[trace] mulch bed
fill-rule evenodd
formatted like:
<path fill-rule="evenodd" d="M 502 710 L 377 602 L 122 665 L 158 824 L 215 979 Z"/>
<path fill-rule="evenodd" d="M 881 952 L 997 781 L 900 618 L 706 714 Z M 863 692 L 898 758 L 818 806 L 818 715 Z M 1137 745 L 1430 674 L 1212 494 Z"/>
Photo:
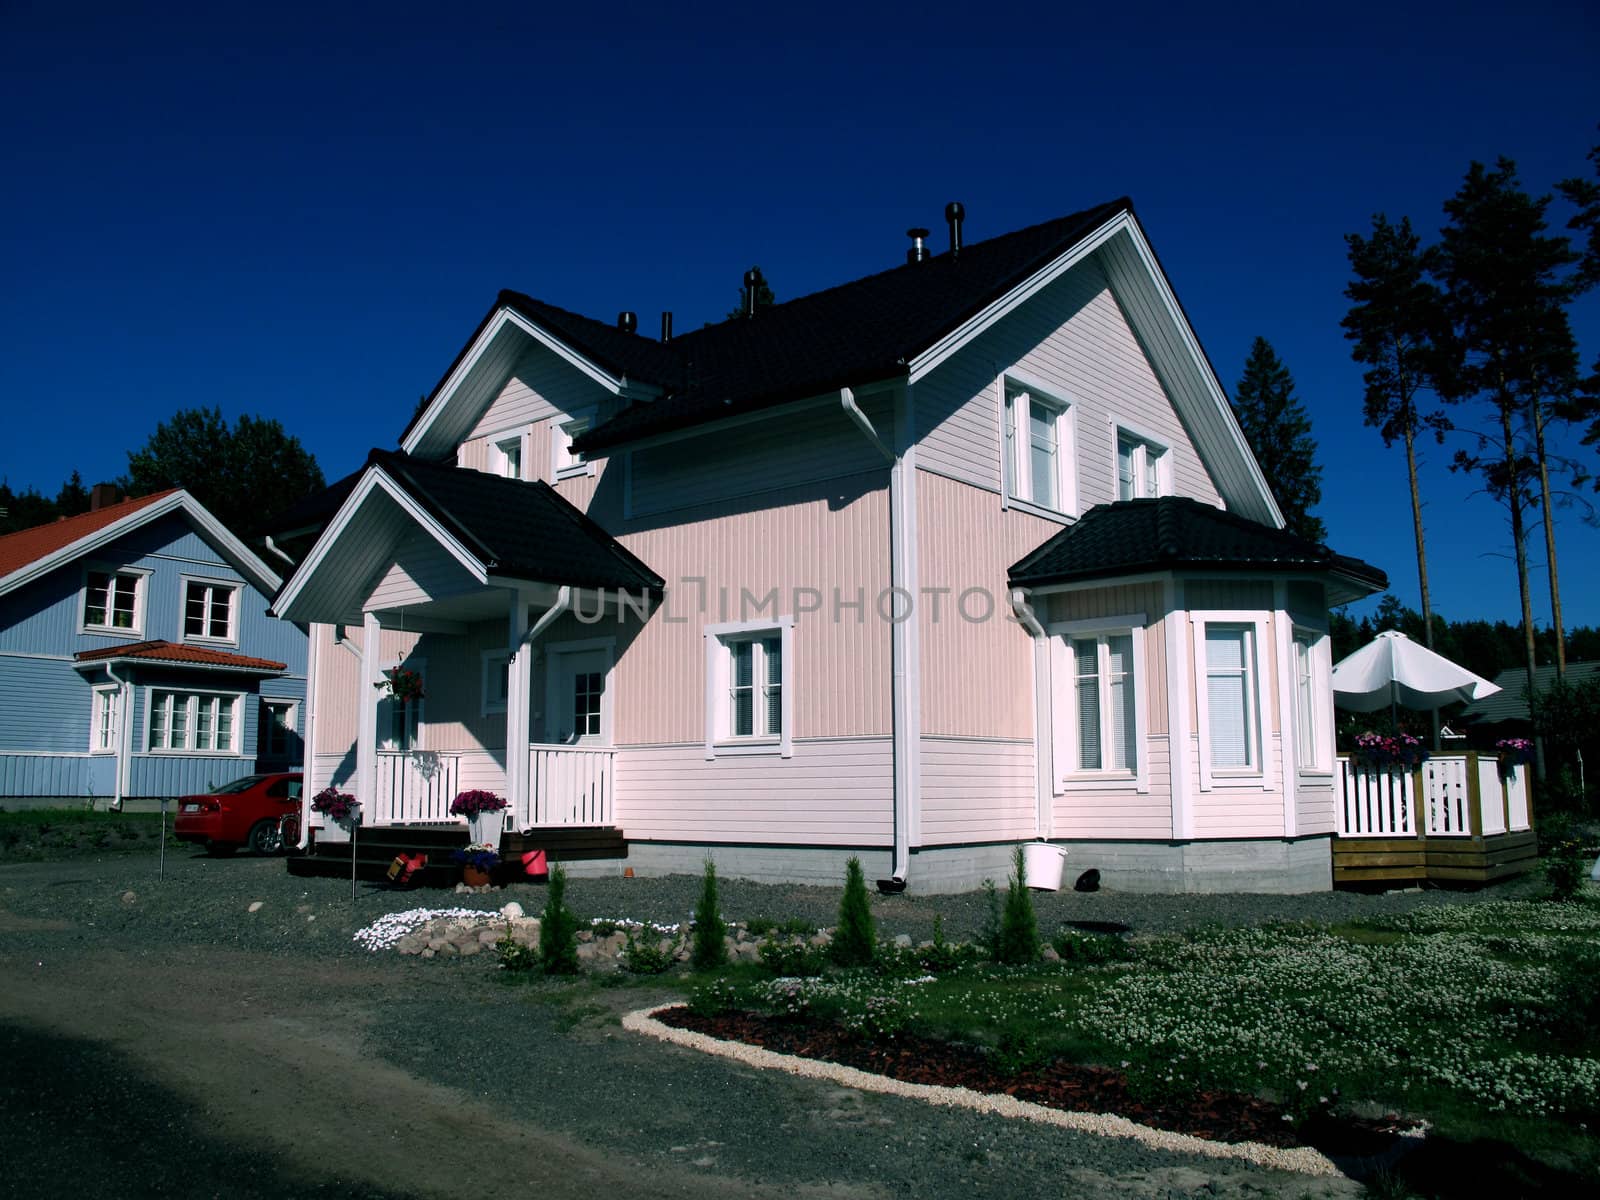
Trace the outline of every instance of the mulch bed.
<path fill-rule="evenodd" d="M 1321 1114 L 1297 1125 L 1284 1119 L 1284 1109 L 1259 1098 L 1209 1091 L 1158 1099 L 1135 1096 L 1125 1075 L 1113 1069 L 1057 1061 L 1007 1074 L 998 1068 L 987 1050 L 903 1034 L 891 1046 L 876 1045 L 832 1024 L 800 1022 L 744 1012 L 705 1017 L 678 1006 L 656 1014 L 656 1019 L 667 1025 L 796 1056 L 832 1062 L 911 1083 L 960 1087 L 981 1093 L 1005 1095 L 1065 1111 L 1119 1115 L 1140 1124 L 1220 1142 L 1253 1142 L 1283 1148 L 1311 1146 L 1332 1157 L 1383 1155 L 1400 1132 L 1416 1125 L 1395 1116 L 1378 1121 Z"/>

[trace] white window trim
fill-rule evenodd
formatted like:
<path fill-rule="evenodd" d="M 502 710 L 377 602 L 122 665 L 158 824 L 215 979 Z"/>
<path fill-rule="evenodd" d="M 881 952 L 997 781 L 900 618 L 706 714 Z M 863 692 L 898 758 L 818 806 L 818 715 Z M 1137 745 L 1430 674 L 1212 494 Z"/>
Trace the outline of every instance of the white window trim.
<path fill-rule="evenodd" d="M 1021 412 L 1015 415 L 1011 463 L 1001 462 L 1000 487 L 1003 507 L 1013 507 L 1052 519 L 1075 518 L 1079 515 L 1077 472 L 1077 406 L 1054 388 L 1013 367 L 1003 372 L 998 379 L 998 424 L 1000 452 L 1003 460 L 1006 452 L 1006 410 L 1012 390 L 1021 391 L 1026 402 Z M 1028 415 L 1034 394 L 1051 407 L 1060 410 L 1055 423 L 1058 506 L 1039 504 L 1031 495 L 1030 426 Z M 1025 479 L 1030 493 L 1024 496 L 1019 489 Z"/>
<path fill-rule="evenodd" d="M 547 744 L 562 744 L 549 741 L 552 715 L 560 710 L 563 699 L 557 689 L 558 671 L 554 660 L 560 656 L 602 650 L 607 653 L 602 695 L 600 745 L 604 747 L 614 747 L 614 737 L 616 699 L 615 694 L 616 638 L 604 637 L 545 644 L 544 649 L 545 675 L 545 705 L 542 716 Z"/>
<path fill-rule="evenodd" d="M 142 724 L 143 753 L 150 756 L 169 757 L 215 758 L 245 758 L 246 736 L 242 722 L 243 692 L 205 688 L 187 688 L 181 685 L 162 684 L 145 686 Z M 158 691 L 184 697 L 211 696 L 226 700 L 233 705 L 233 723 L 235 750 L 201 750 L 193 747 L 178 749 L 168 747 L 156 748 L 151 745 L 150 730 L 151 717 L 154 711 L 154 696 Z"/>
<path fill-rule="evenodd" d="M 78 633 L 98 636 L 124 637 L 136 640 L 143 639 L 149 588 L 153 573 L 150 569 L 90 562 L 83 565 L 78 596 Z M 88 577 L 90 573 L 135 576 L 134 622 L 131 628 L 91 625 L 87 623 Z"/>
<path fill-rule="evenodd" d="M 1232 787 L 1247 787 L 1272 790 L 1265 763 L 1268 745 L 1265 729 L 1267 715 L 1263 672 L 1264 648 L 1272 645 L 1267 634 L 1268 619 L 1264 613 L 1254 610 L 1191 610 L 1191 660 L 1196 708 L 1196 728 L 1198 744 L 1201 790 L 1208 791 Z M 1246 768 L 1212 768 L 1205 629 L 1208 625 L 1252 627 L 1250 675 L 1252 684 L 1249 695 L 1254 707 L 1253 742 L 1254 766 Z"/>
<path fill-rule="evenodd" d="M 794 616 L 788 615 L 763 620 L 705 625 L 703 630 L 705 649 L 705 759 L 710 762 L 721 756 L 768 755 L 788 758 L 793 756 L 794 668 L 793 642 Z M 728 730 L 726 707 L 721 701 L 728 690 L 727 682 L 731 659 L 727 642 L 772 633 L 778 634 L 781 643 L 780 708 L 781 733 L 776 737 L 734 737 Z"/>
<path fill-rule="evenodd" d="M 507 700 L 498 697 L 498 680 L 495 666 L 497 662 L 506 664 L 509 677 L 510 653 L 504 649 L 487 649 L 480 652 L 480 715 L 487 716 L 507 713 Z"/>
<path fill-rule="evenodd" d="M 1052 694 L 1052 728 L 1054 772 L 1053 790 L 1056 795 L 1080 791 L 1129 790 L 1144 794 L 1150 791 L 1148 720 L 1149 685 L 1145 652 L 1146 616 L 1142 612 L 1115 616 L 1053 623 L 1045 626 L 1050 639 Z M 1132 638 L 1135 722 L 1134 731 L 1135 770 L 1131 771 L 1110 769 L 1083 771 L 1068 768 L 1077 761 L 1077 742 L 1075 728 L 1075 664 L 1069 642 L 1071 638 L 1126 633 Z"/>
<path fill-rule="evenodd" d="M 486 463 L 490 473 L 503 478 L 512 478 L 528 482 L 529 476 L 531 441 L 531 426 L 524 424 L 503 429 L 486 436 Z M 513 440 L 519 441 L 520 471 L 514 475 L 508 474 L 506 457 L 501 446 Z"/>
<path fill-rule="evenodd" d="M 1323 779 L 1330 778 L 1334 771 L 1333 745 L 1335 736 L 1331 676 L 1331 638 L 1328 631 L 1317 624 L 1290 619 L 1289 655 L 1291 706 L 1296 722 L 1296 767 L 1298 776 Z M 1303 761 L 1298 738 L 1299 724 L 1306 717 L 1300 711 L 1298 666 L 1295 653 L 1295 642 L 1303 637 L 1310 639 L 1310 652 L 1312 699 L 1311 727 L 1315 741 L 1316 761 L 1309 763 Z"/>
<path fill-rule="evenodd" d="M 299 733 L 299 701 L 290 698 L 268 697 L 261 697 L 261 704 L 264 712 L 276 708 L 287 709 L 287 716 L 283 727 L 289 733 Z M 269 715 L 263 727 L 264 732 L 268 734 L 268 741 L 258 746 L 257 758 L 273 758 L 270 745 L 270 732 L 273 726 Z M 283 753 L 286 758 L 291 752 L 291 748 L 287 745 Z"/>
<path fill-rule="evenodd" d="M 594 475 L 596 470 L 595 461 L 587 458 L 575 463 L 570 461 L 570 443 L 575 434 L 584 432 L 595 426 L 596 408 L 590 407 L 557 417 L 550 422 L 550 444 L 551 448 L 550 477 L 553 482 L 566 479 Z"/>
<path fill-rule="evenodd" d="M 180 576 L 178 597 L 179 603 L 178 630 L 179 642 L 237 646 L 239 642 L 240 612 L 242 585 L 239 581 L 220 578 L 185 574 Z M 190 583 L 231 591 L 229 603 L 228 636 L 220 638 L 206 635 L 190 635 L 187 631 L 187 593 Z"/>
<path fill-rule="evenodd" d="M 89 752 L 92 756 L 110 756 L 117 754 L 121 720 L 121 686 L 113 683 L 92 686 L 91 718 Z M 102 705 L 107 703 L 111 704 L 110 745 L 101 748 L 99 741 Z"/>
<path fill-rule="evenodd" d="M 415 735 L 410 746 L 403 749 L 397 746 L 385 748 L 387 729 L 382 720 L 384 702 L 394 703 L 392 695 L 385 693 L 379 696 L 374 708 L 374 716 L 380 727 L 375 731 L 374 743 L 377 753 L 407 754 L 426 749 L 426 699 L 406 704 L 407 710 L 415 712 Z M 423 676 L 426 689 L 428 660 L 420 657 L 407 657 L 394 665 L 416 672 Z"/>
<path fill-rule="evenodd" d="M 1136 493 L 1142 476 L 1141 467 L 1150 450 L 1156 451 L 1156 497 L 1137 496 L 1133 498 L 1155 498 L 1174 495 L 1173 450 L 1169 440 L 1152 434 L 1136 424 L 1113 417 L 1109 419 L 1112 429 L 1111 461 L 1112 494 L 1120 500 L 1120 442 L 1124 436 L 1140 444 L 1140 452 L 1136 458 L 1134 478 Z"/>

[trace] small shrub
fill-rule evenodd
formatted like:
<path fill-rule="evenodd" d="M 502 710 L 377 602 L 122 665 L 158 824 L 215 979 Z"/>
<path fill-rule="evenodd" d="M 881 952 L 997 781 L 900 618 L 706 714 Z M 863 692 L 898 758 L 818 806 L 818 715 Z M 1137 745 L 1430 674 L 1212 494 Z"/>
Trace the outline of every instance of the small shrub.
<path fill-rule="evenodd" d="M 792 918 L 781 920 L 764 916 L 758 916 L 750 919 L 745 925 L 752 937 L 760 938 L 769 935 L 778 935 L 792 937 L 810 937 L 819 931 L 814 923 L 801 918 Z"/>
<path fill-rule="evenodd" d="M 812 946 L 808 942 L 769 938 L 760 944 L 759 951 L 764 966 L 779 977 L 817 977 L 825 973 L 828 957 L 825 948 Z"/>
<path fill-rule="evenodd" d="M 546 903 L 542 916 L 539 955 L 545 974 L 560 975 L 578 974 L 579 969 L 576 934 L 579 920 L 565 902 L 566 875 L 561 865 L 553 865 L 550 870 Z"/>
<path fill-rule="evenodd" d="M 950 943 L 945 936 L 942 914 L 935 914 L 932 944 L 921 947 L 916 951 L 917 961 L 924 970 L 937 974 L 953 971 L 976 956 L 976 949 L 970 946 Z"/>
<path fill-rule="evenodd" d="M 1001 924 L 996 961 L 1008 965 L 1025 965 L 1038 961 L 1041 947 L 1037 923 L 1030 893 L 1027 888 L 1024 849 L 1019 845 L 1014 852 L 1014 869 L 1009 883 Z"/>
<path fill-rule="evenodd" d="M 861 864 L 857 857 L 851 856 L 847 861 L 846 883 L 840 903 L 838 925 L 830 946 L 831 958 L 842 967 L 865 966 L 872 962 L 876 952 L 876 937 Z"/>
<path fill-rule="evenodd" d="M 590 922 L 590 928 L 595 938 L 604 938 L 616 933 L 621 927 L 617 922 L 607 919 L 596 919 Z"/>
<path fill-rule="evenodd" d="M 1085 965 L 1091 965 L 1132 959 L 1132 952 L 1126 943 L 1116 935 L 1091 933 L 1064 927 L 1054 937 L 1051 944 L 1063 962 Z"/>
<path fill-rule="evenodd" d="M 999 961 L 1002 928 L 1001 907 L 996 886 L 992 879 L 984 879 L 982 884 L 985 918 L 979 944 L 990 959 L 994 961 Z"/>
<path fill-rule="evenodd" d="M 720 914 L 714 862 L 708 858 L 705 863 L 702 894 L 694 916 L 693 943 L 691 961 L 696 970 L 711 970 L 724 966 L 727 961 L 727 951 L 725 942 L 726 926 Z"/>
<path fill-rule="evenodd" d="M 1012 1075 L 1043 1065 L 1048 1059 L 1036 1036 L 1026 1030 L 1019 1031 L 1007 1030 L 1001 1033 L 998 1045 L 992 1053 L 992 1061 L 996 1069 L 1003 1074 Z"/>
<path fill-rule="evenodd" d="M 1588 870 L 1588 862 L 1583 843 L 1576 838 L 1570 837 L 1552 845 L 1545 855 L 1541 867 L 1550 889 L 1550 899 L 1557 901 L 1570 901 L 1577 897 L 1583 886 Z"/>
<path fill-rule="evenodd" d="M 669 941 L 647 925 L 628 929 L 626 943 L 622 952 L 621 959 L 624 970 L 637 975 L 659 975 L 668 970 L 674 963 L 681 940 L 675 936 Z M 668 941 L 668 945 L 663 949 L 662 941 Z"/>
<path fill-rule="evenodd" d="M 775 919 L 764 916 L 757 916 L 749 919 L 746 923 L 746 929 L 752 937 L 760 938 L 773 933 L 778 929 L 779 924 Z"/>
<path fill-rule="evenodd" d="M 540 965 L 540 951 L 513 939 L 511 925 L 507 922 L 505 933 L 495 944 L 494 948 L 499 965 L 502 969 L 515 972 L 528 972 Z"/>

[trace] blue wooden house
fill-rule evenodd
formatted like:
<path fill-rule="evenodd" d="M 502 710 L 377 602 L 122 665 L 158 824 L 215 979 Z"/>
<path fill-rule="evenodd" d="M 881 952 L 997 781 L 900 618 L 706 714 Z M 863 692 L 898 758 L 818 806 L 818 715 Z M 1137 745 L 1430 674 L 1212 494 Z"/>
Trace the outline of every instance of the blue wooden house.
<path fill-rule="evenodd" d="M 280 581 L 269 567 L 184 490 L 173 490 L 119 503 L 99 504 L 88 513 L 0 537 L 0 803 L 25 796 L 119 808 L 125 799 L 173 797 L 202 791 L 257 771 L 298 768 L 303 760 L 302 729 L 308 643 L 304 628 L 267 616 L 267 607 Z"/>

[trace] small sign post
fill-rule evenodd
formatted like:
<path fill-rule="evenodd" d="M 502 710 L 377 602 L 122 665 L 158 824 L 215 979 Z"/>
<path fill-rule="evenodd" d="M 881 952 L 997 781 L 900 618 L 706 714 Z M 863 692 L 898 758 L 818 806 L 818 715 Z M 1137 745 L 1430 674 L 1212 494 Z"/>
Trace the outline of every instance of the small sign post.
<path fill-rule="evenodd" d="M 167 799 L 164 795 L 160 801 L 160 829 L 158 855 L 158 880 L 164 881 L 165 824 L 165 820 L 167 809 Z"/>
<path fill-rule="evenodd" d="M 357 837 L 362 817 L 361 809 L 358 804 L 351 813 L 350 833 L 351 859 L 351 898 L 352 904 L 356 899 L 357 865 Z"/>

